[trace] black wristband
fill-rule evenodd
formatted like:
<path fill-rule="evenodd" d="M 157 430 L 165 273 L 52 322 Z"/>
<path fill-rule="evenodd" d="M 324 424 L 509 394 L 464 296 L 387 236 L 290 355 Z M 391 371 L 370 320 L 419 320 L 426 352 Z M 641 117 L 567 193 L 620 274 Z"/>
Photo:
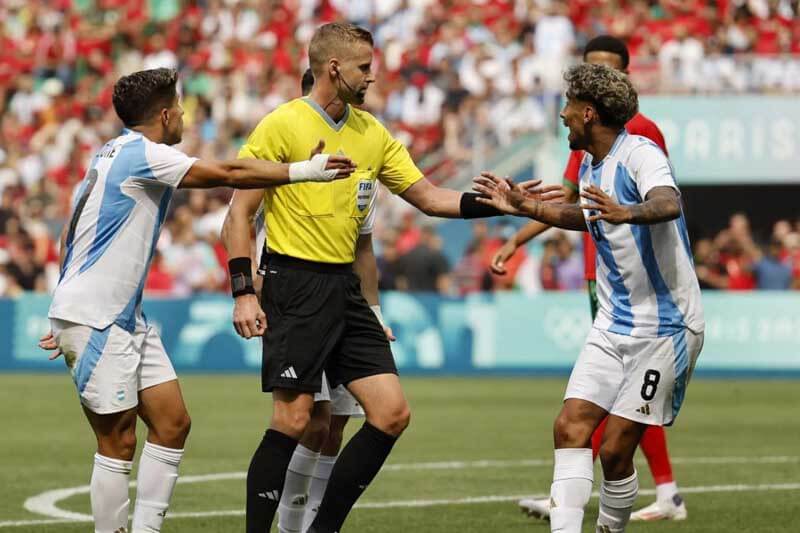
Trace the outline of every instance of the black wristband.
<path fill-rule="evenodd" d="M 255 290 L 253 285 L 252 272 L 252 266 L 250 258 L 246 257 L 238 257 L 232 259 L 228 262 L 232 295 L 234 298 L 246 294 L 255 294 Z"/>
<path fill-rule="evenodd" d="M 473 193 L 463 193 L 460 202 L 460 209 L 461 217 L 465 219 L 480 218 L 490 217 L 503 215 L 504 213 L 491 206 L 477 202 L 477 199 L 480 195 Z"/>

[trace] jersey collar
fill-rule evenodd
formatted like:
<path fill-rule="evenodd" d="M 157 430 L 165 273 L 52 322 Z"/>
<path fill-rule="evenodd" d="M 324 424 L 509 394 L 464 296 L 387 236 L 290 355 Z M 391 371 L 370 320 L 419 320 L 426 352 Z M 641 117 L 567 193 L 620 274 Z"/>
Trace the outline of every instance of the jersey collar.
<path fill-rule="evenodd" d="M 302 100 L 318 113 L 317 114 L 335 131 L 338 132 L 345 126 L 350 114 L 350 104 L 347 105 L 343 116 L 338 122 L 334 122 L 330 116 L 319 104 L 309 97 L 303 97 Z"/>

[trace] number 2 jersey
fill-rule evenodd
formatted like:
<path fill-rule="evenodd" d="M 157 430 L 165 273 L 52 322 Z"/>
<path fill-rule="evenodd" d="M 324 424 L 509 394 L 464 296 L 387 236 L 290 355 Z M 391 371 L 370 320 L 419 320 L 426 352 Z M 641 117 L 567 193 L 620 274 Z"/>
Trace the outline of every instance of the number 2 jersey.
<path fill-rule="evenodd" d="M 48 317 L 103 329 L 114 323 L 128 331 L 134 331 L 137 323 L 143 321 L 141 310 L 142 293 L 152 257 L 174 190 L 196 160 L 169 146 L 153 142 L 137 132 L 125 129 L 122 134 L 104 145 L 94 156 L 88 171 L 75 196 L 65 244 L 64 259 L 59 282 L 54 293 Z"/>
<path fill-rule="evenodd" d="M 659 337 L 673 335 L 687 328 L 696 333 L 705 330 L 700 290 L 694 269 L 691 248 L 683 212 L 677 219 L 652 225 L 612 224 L 602 221 L 587 223 L 597 250 L 597 294 L 600 308 L 593 327 L 633 337 Z M 579 171 L 581 192 L 591 185 L 597 186 L 621 205 L 641 204 L 652 189 L 658 187 L 670 187 L 679 192 L 670 163 L 661 149 L 649 139 L 622 131 L 608 155 L 601 162 L 594 162 L 588 152 L 584 155 Z M 584 209 L 587 218 L 596 212 Z M 592 203 L 581 198 L 581 206 Z"/>

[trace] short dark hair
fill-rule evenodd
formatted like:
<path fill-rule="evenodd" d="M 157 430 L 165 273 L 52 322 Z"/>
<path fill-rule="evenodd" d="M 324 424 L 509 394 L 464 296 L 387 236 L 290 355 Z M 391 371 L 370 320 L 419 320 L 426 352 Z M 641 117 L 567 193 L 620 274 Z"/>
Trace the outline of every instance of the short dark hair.
<path fill-rule="evenodd" d="M 350 23 L 333 22 L 322 25 L 315 31 L 309 44 L 309 58 L 311 69 L 317 73 L 321 73 L 324 65 L 331 57 L 337 56 L 354 44 L 360 42 L 374 46 L 372 34 L 366 29 Z"/>
<path fill-rule="evenodd" d="M 173 69 L 158 68 L 149 70 L 139 71 L 120 78 L 114 85 L 112 97 L 112 103 L 117 114 L 125 126 L 132 127 L 144 123 L 161 110 L 172 105 L 177 95 L 176 87 L 178 79 L 177 71 Z"/>
<path fill-rule="evenodd" d="M 314 77 L 311 68 L 308 68 L 304 73 L 302 77 L 301 84 L 301 91 L 303 95 L 308 95 L 313 87 L 314 81 Z"/>
<path fill-rule="evenodd" d="M 592 39 L 587 43 L 583 53 L 584 61 L 589 53 L 595 51 L 612 53 L 621 57 L 623 70 L 627 69 L 630 60 L 628 48 L 623 40 L 609 35 L 601 35 Z"/>
<path fill-rule="evenodd" d="M 638 111 L 638 95 L 625 73 L 603 65 L 583 63 L 568 69 L 564 76 L 567 86 L 566 97 L 571 100 L 578 100 L 590 103 L 597 111 L 601 124 L 610 127 L 623 127 Z"/>

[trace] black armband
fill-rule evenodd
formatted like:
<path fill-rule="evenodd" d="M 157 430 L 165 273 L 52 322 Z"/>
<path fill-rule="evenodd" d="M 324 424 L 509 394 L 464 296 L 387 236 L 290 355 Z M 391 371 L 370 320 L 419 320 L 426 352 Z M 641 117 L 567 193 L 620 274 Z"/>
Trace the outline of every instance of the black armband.
<path fill-rule="evenodd" d="M 477 202 L 477 199 L 480 195 L 473 193 L 463 193 L 460 202 L 460 210 L 461 218 L 467 219 L 491 217 L 503 215 L 504 213 L 491 206 Z"/>
<path fill-rule="evenodd" d="M 255 290 L 253 284 L 251 259 L 247 257 L 238 257 L 232 259 L 228 262 L 232 295 L 234 298 L 246 294 L 255 294 Z"/>

